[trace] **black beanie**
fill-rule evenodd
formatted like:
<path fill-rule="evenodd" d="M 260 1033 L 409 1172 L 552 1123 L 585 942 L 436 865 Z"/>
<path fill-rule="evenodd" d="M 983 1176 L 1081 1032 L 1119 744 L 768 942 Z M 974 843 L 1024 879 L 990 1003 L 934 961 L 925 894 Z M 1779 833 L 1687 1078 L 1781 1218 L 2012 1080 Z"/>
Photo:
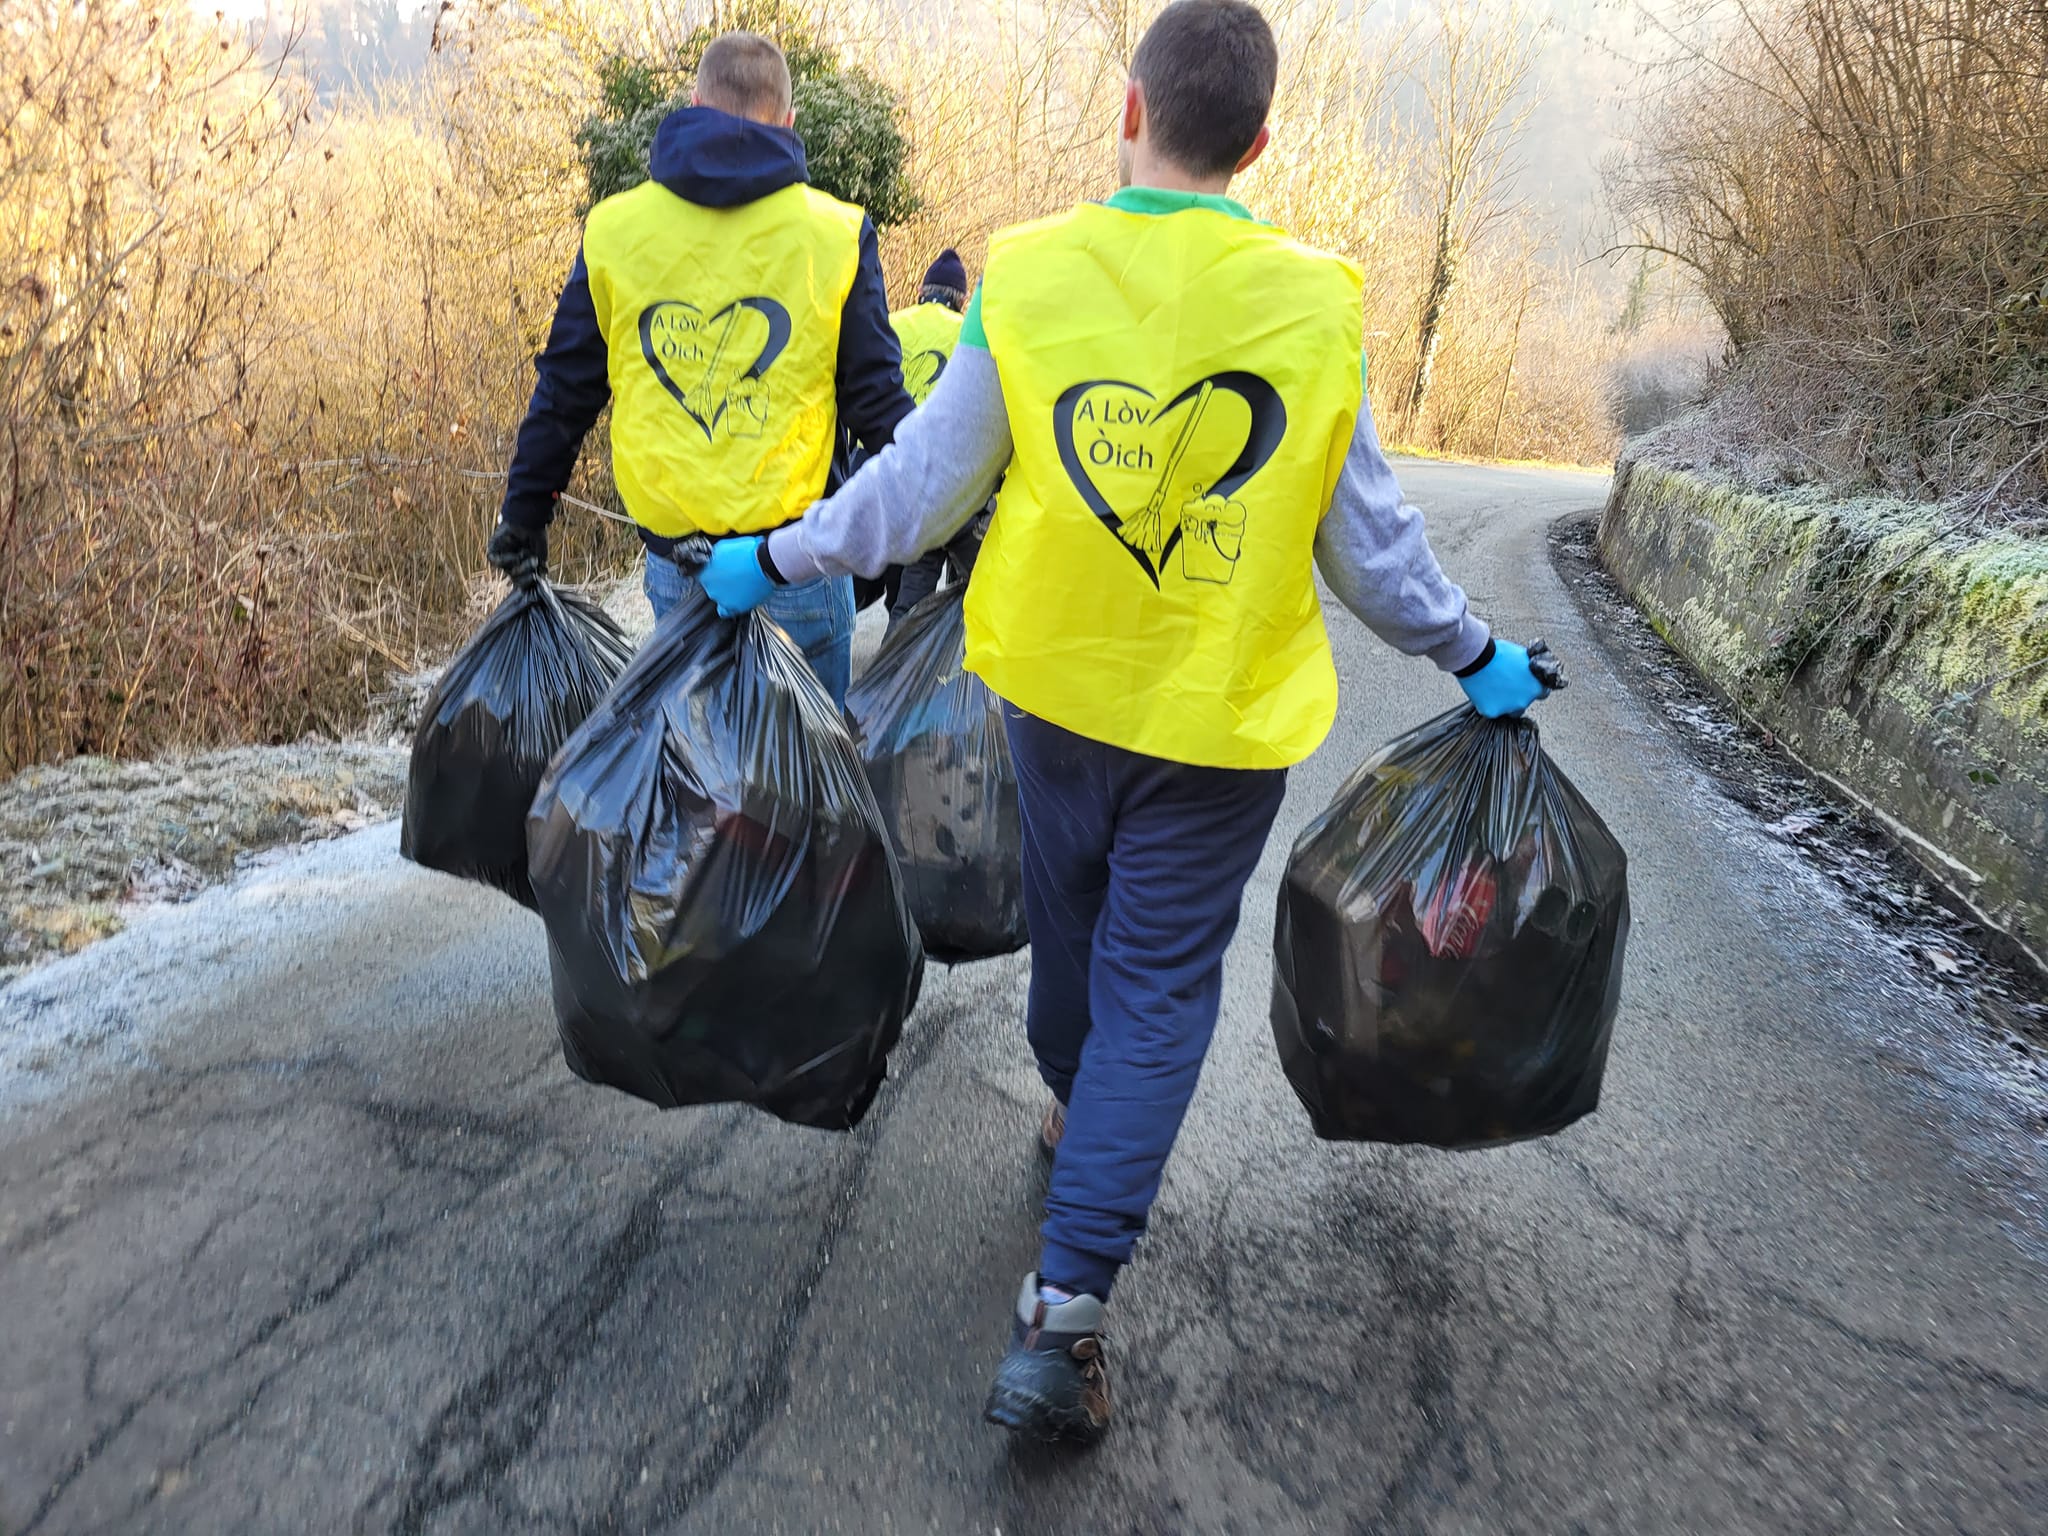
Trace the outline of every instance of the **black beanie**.
<path fill-rule="evenodd" d="M 967 298 L 967 275 L 964 263 L 955 250 L 948 247 L 932 262 L 924 274 L 920 295 L 920 301 L 951 301 L 956 308 L 964 306 Z"/>

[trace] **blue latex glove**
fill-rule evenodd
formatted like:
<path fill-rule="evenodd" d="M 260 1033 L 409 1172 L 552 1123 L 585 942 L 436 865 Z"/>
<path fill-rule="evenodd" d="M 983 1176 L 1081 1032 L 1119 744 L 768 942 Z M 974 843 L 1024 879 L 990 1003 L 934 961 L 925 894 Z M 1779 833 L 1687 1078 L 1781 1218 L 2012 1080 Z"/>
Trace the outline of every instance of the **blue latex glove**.
<path fill-rule="evenodd" d="M 708 560 L 698 573 L 698 579 L 707 596 L 713 601 L 721 618 L 734 618 L 753 610 L 774 591 L 775 586 L 762 567 L 758 550 L 763 540 L 759 535 L 723 538 L 714 544 Z"/>
<path fill-rule="evenodd" d="M 1478 670 L 1457 679 L 1477 713 L 1490 719 L 1519 715 L 1531 704 L 1549 695 L 1554 687 L 1564 687 L 1564 681 L 1546 647 L 1538 642 L 1534 659 L 1530 650 L 1512 642 L 1495 639 L 1491 643 L 1492 654 Z"/>

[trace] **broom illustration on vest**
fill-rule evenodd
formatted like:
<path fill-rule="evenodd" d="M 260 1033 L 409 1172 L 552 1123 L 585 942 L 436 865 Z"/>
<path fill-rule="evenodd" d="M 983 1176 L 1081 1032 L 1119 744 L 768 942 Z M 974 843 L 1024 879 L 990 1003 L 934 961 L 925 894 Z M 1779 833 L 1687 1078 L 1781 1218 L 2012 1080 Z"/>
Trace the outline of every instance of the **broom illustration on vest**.
<path fill-rule="evenodd" d="M 1213 383 L 1204 381 L 1195 399 L 1167 458 L 1156 486 L 1143 512 L 1120 524 L 1118 532 L 1126 543 L 1144 552 L 1156 570 L 1162 557 L 1165 537 L 1163 511 L 1176 473 L 1207 408 L 1214 389 Z"/>
<path fill-rule="evenodd" d="M 717 343 L 693 392 L 696 413 L 707 425 L 707 430 L 717 424 L 723 402 L 723 391 L 718 397 L 712 394 L 718 371 L 742 312 L 735 306 L 727 316 Z"/>

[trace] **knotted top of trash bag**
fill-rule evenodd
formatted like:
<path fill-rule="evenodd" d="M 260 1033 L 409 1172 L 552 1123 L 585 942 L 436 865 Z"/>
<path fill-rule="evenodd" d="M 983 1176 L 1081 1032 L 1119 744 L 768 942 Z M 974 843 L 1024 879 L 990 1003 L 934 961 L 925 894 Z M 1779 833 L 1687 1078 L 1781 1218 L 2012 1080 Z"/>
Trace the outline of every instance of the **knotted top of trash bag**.
<path fill-rule="evenodd" d="M 447 666 L 424 706 L 413 744 L 401 838 L 401 853 L 424 866 L 495 886 L 526 905 L 534 905 L 526 864 L 525 818 L 550 760 L 628 665 L 633 645 L 601 607 L 580 594 L 537 579 L 516 586 Z"/>

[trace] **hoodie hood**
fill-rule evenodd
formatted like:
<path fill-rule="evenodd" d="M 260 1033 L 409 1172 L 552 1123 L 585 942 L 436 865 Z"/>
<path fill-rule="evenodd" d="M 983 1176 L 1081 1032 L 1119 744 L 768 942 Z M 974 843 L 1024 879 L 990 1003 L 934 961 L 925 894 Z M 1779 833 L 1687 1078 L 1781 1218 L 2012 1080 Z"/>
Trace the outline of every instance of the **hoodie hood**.
<path fill-rule="evenodd" d="M 702 207 L 725 208 L 743 205 L 808 179 L 803 142 L 793 130 L 768 126 L 707 107 L 683 107 L 667 115 L 657 130 L 650 157 L 651 177 L 677 196 Z"/>

